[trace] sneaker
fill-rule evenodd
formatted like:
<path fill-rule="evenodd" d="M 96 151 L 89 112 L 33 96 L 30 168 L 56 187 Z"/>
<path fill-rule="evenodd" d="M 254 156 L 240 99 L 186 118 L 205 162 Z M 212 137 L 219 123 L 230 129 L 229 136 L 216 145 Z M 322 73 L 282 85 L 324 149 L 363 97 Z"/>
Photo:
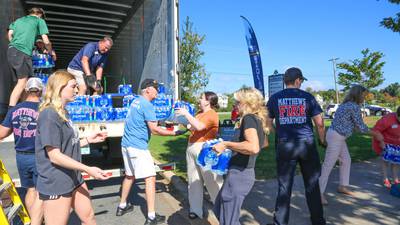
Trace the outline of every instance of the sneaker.
<path fill-rule="evenodd" d="M 121 216 L 129 212 L 133 211 L 133 205 L 129 203 L 127 203 L 127 205 L 123 208 L 119 207 L 119 206 L 117 207 L 116 216 Z"/>
<path fill-rule="evenodd" d="M 397 184 L 395 185 L 400 184 L 400 180 L 399 179 L 395 179 L 394 182 L 394 184 Z"/>
<path fill-rule="evenodd" d="M 165 223 L 166 217 L 158 214 L 156 212 L 155 217 L 154 219 L 147 218 L 145 224 L 143 225 L 155 225 Z"/>
<path fill-rule="evenodd" d="M 384 179 L 383 185 L 385 186 L 383 187 L 390 188 L 391 187 L 391 183 L 389 179 Z"/>

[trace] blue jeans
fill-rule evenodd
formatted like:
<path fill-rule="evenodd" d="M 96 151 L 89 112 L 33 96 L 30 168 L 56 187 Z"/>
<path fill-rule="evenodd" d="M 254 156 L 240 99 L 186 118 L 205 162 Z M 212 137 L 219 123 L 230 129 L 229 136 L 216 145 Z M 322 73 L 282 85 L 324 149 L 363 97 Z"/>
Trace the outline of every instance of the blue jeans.
<path fill-rule="evenodd" d="M 36 183 L 38 174 L 36 169 L 35 154 L 28 154 L 24 153 L 22 154 L 17 152 L 16 157 L 17 166 L 20 179 L 22 188 L 31 188 L 36 186 Z"/>
<path fill-rule="evenodd" d="M 325 225 L 326 223 L 323 217 L 323 207 L 321 201 L 319 185 L 319 179 L 321 171 L 320 159 L 314 139 L 315 138 L 308 138 L 306 139 L 297 139 L 292 140 L 282 139 L 276 141 L 276 152 L 278 183 L 279 186 L 275 209 L 274 219 L 274 223 L 280 225 L 287 225 L 288 223 L 290 210 L 290 202 L 292 190 L 293 180 L 297 163 L 300 164 L 301 171 L 303 178 L 307 203 L 311 218 L 312 225 Z"/>

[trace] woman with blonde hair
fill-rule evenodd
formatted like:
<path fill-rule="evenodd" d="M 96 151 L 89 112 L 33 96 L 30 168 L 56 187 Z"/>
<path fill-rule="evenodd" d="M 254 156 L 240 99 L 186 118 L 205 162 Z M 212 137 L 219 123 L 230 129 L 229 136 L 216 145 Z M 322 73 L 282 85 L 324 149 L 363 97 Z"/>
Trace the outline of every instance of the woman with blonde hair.
<path fill-rule="evenodd" d="M 96 179 L 103 180 L 108 178 L 103 170 L 96 167 L 90 167 L 81 163 L 81 156 L 80 147 L 90 144 L 104 141 L 107 135 L 106 133 L 102 132 L 95 133 L 84 138 L 80 139 L 77 131 L 73 126 L 65 109 L 67 103 L 73 101 L 77 92 L 77 84 L 74 76 L 64 70 L 60 70 L 51 75 L 46 88 L 46 92 L 39 108 L 39 113 L 35 147 L 36 164 L 38 173 L 37 185 L 36 188 L 39 193 L 39 197 L 43 202 L 44 218 L 46 224 L 57 225 L 66 225 L 69 217 L 71 208 L 73 208 L 83 224 L 95 225 L 96 223 L 88 189 L 82 177 L 81 172 L 85 172 Z"/>
<path fill-rule="evenodd" d="M 214 211 L 221 225 L 227 225 L 240 224 L 239 221 L 241 207 L 245 198 L 253 187 L 255 179 L 255 173 L 254 169 L 257 156 L 261 148 L 265 147 L 269 144 L 266 136 L 269 132 L 267 126 L 267 112 L 264 99 L 261 93 L 256 88 L 243 88 L 234 93 L 235 104 L 238 108 L 240 120 L 238 122 L 235 136 L 232 141 L 224 141 L 219 143 L 214 146 L 214 150 L 220 153 L 229 148 L 233 152 L 228 171 L 222 187 L 217 197 L 215 204 Z"/>
<path fill-rule="evenodd" d="M 333 167 L 339 159 L 340 164 L 339 171 L 340 178 L 339 183 L 338 192 L 343 194 L 354 195 L 348 188 L 350 176 L 351 159 L 346 142 L 346 139 L 351 136 L 355 129 L 363 133 L 368 133 L 369 129 L 363 121 L 361 111 L 361 105 L 364 101 L 365 97 L 367 93 L 367 89 L 360 85 L 356 85 L 351 87 L 346 96 L 342 104 L 338 107 L 331 125 L 328 130 L 326 135 L 327 149 L 326 147 L 325 159 L 323 163 L 319 180 L 321 195 L 321 200 L 324 205 L 328 203 L 324 195 L 329 176 Z"/>

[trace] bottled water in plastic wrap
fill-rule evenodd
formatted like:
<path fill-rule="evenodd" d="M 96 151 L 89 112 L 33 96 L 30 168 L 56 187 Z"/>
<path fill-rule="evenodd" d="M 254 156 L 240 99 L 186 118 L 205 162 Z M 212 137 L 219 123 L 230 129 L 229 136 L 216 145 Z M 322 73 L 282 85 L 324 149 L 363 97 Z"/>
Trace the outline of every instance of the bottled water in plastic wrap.
<path fill-rule="evenodd" d="M 202 149 L 199 154 L 196 162 L 200 166 L 205 170 L 210 170 L 215 173 L 219 175 L 223 175 L 227 173 L 229 166 L 230 160 L 232 156 L 232 152 L 230 149 L 226 149 L 220 154 L 219 155 L 212 149 L 214 145 L 222 141 L 222 139 L 214 139 L 212 140 L 206 141 L 203 145 Z"/>

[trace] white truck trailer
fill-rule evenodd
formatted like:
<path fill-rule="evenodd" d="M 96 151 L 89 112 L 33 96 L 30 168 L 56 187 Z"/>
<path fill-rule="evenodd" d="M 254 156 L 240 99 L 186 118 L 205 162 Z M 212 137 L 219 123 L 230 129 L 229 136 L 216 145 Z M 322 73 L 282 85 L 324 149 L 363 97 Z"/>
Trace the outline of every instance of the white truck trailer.
<path fill-rule="evenodd" d="M 6 113 L 10 94 L 14 84 L 7 61 L 7 50 L 8 46 L 7 31 L 9 24 L 20 17 L 24 16 L 29 8 L 40 7 L 44 9 L 46 16 L 45 20 L 49 29 L 49 38 L 57 54 L 56 69 L 65 69 L 72 58 L 86 43 L 99 40 L 107 35 L 113 37 L 114 45 L 110 51 L 104 74 L 107 82 L 105 93 L 115 93 L 119 84 L 123 81 L 133 86 L 133 90 L 137 92 L 140 83 L 143 79 L 152 78 L 164 83 L 167 94 L 173 95 L 176 100 L 178 96 L 178 43 L 179 39 L 178 10 L 178 0 L 115 0 L 111 1 L 101 0 L 0 0 L 0 88 L 0 121 Z M 89 130 L 107 129 L 109 137 L 106 143 L 94 146 L 89 149 L 82 149 L 87 158 L 94 157 L 99 152 L 110 166 L 115 159 L 120 160 L 120 141 L 123 130 L 123 122 L 106 122 L 102 123 L 83 123 L 75 125 L 80 129 L 81 135 L 85 135 Z M 114 175 L 118 175 L 118 170 L 109 170 Z"/>

